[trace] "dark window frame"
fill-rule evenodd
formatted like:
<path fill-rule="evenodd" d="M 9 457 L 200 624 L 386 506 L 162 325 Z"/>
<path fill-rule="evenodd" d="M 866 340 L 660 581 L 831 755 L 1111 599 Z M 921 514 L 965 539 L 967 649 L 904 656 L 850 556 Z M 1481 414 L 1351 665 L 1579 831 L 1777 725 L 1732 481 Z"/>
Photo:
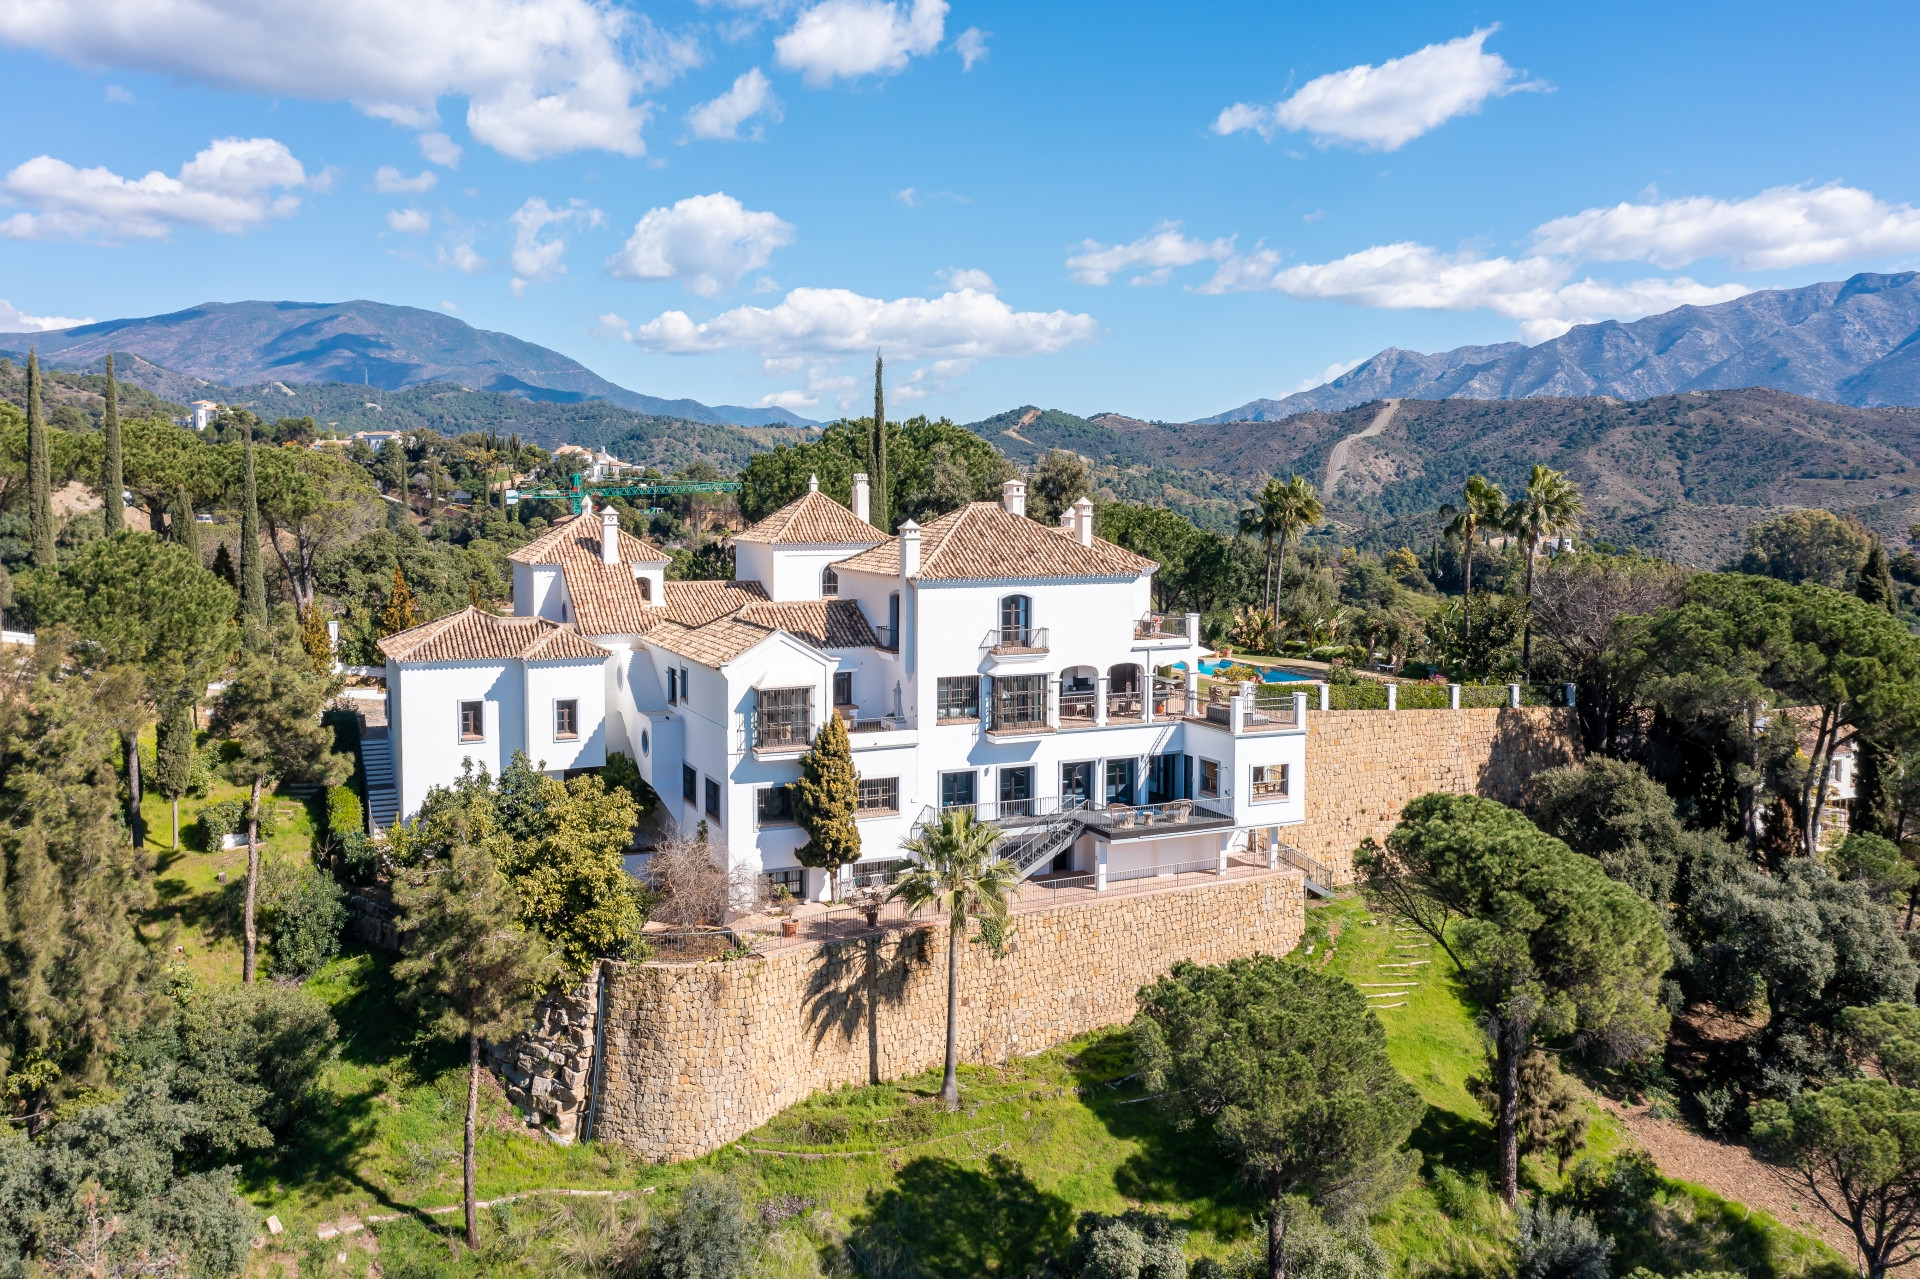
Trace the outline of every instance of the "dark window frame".
<path fill-rule="evenodd" d="M 683 801 L 690 805 L 699 803 L 699 774 L 692 766 L 683 763 L 682 774 L 683 785 L 682 789 Z"/>
<path fill-rule="evenodd" d="M 1204 798 L 1218 798 L 1220 794 L 1220 781 L 1221 767 L 1218 761 L 1201 757 L 1199 775 L 1198 796 Z"/>
<path fill-rule="evenodd" d="M 833 675 L 833 704 L 837 707 L 855 705 L 852 689 L 853 671 L 836 671 Z M 843 689 L 846 695 L 842 696 Z"/>
<path fill-rule="evenodd" d="M 485 728 L 485 701 L 462 700 L 458 704 L 458 740 L 462 742 L 482 742 L 486 741 Z"/>
<path fill-rule="evenodd" d="M 1248 803 L 1267 803 L 1284 801 L 1289 798 L 1290 786 L 1290 767 L 1288 763 L 1283 763 L 1251 766 Z M 1279 774 L 1277 781 L 1270 776 L 1262 780 L 1262 774 L 1269 774 L 1276 768 Z"/>
<path fill-rule="evenodd" d="M 998 641 L 1001 645 L 1024 647 L 1029 645 L 1033 635 L 1033 605 L 1031 596 L 1023 594 L 1012 594 L 1001 598 L 999 605 Z"/>
<path fill-rule="evenodd" d="M 796 825 L 792 805 L 792 783 L 757 788 L 755 796 L 755 813 L 756 825 L 761 828 Z M 770 803 L 773 811 L 769 812 Z"/>
<path fill-rule="evenodd" d="M 705 779 L 705 815 L 717 824 L 722 822 L 721 788 L 719 782 L 710 777 Z"/>
<path fill-rule="evenodd" d="M 943 721 L 970 722 L 980 719 L 980 675 L 938 677 L 936 684 L 936 717 Z M 962 695 L 956 699 L 953 693 L 964 689 Z M 957 709 L 963 713 L 953 713 Z"/>
<path fill-rule="evenodd" d="M 800 687 L 755 690 L 753 745 L 755 749 L 769 749 L 804 748 L 811 743 L 813 729 L 811 703 L 812 687 Z"/>
<path fill-rule="evenodd" d="M 839 586 L 837 571 L 830 565 L 822 569 L 821 584 L 821 595 L 823 599 L 833 599 L 838 598 Z"/>
<path fill-rule="evenodd" d="M 993 679 L 991 728 L 998 731 L 1015 731 L 1041 728 L 1047 724 L 1049 696 L 1048 676 L 1041 674 L 997 676 Z"/>
<path fill-rule="evenodd" d="M 556 699 L 554 706 L 554 741 L 576 741 L 580 736 L 578 699 Z"/>
<path fill-rule="evenodd" d="M 940 810 L 959 807 L 974 807 L 978 801 L 978 775 L 976 771 L 970 769 L 944 772 L 939 774 Z M 961 778 L 966 779 L 964 789 L 966 798 L 959 798 L 958 793 L 962 788 L 957 785 Z"/>
<path fill-rule="evenodd" d="M 863 777 L 859 778 L 856 802 L 856 818 L 899 814 L 900 808 L 900 777 L 871 778 Z"/>

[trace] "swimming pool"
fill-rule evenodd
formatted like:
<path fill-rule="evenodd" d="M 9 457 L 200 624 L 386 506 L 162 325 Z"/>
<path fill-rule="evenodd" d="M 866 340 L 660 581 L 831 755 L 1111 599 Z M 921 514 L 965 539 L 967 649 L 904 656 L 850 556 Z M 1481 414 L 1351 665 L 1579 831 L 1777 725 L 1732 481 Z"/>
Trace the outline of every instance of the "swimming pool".
<path fill-rule="evenodd" d="M 1273 668 L 1255 668 L 1262 669 L 1262 681 L 1269 683 L 1296 682 L 1313 682 L 1314 677 L 1288 672 Z M 1234 662 L 1222 660 L 1209 661 L 1204 659 L 1198 662 L 1198 671 L 1204 675 L 1212 675 L 1222 668 L 1238 664 Z M 1173 663 L 1173 669 L 1185 670 L 1187 665 L 1183 662 Z"/>

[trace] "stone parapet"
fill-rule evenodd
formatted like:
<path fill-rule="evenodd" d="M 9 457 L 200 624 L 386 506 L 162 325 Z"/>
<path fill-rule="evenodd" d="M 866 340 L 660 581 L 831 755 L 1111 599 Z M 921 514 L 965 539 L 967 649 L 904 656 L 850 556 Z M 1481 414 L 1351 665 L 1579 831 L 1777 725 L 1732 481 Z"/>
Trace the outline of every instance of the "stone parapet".
<path fill-rule="evenodd" d="M 1337 883 L 1353 882 L 1353 851 L 1365 839 L 1385 840 L 1408 800 L 1433 791 L 1473 794 L 1511 804 L 1521 802 L 1535 772 L 1579 761 L 1581 754 L 1575 711 L 1563 707 L 1523 707 L 1493 709 L 1314 712 L 1308 715 L 1304 824 L 1283 828 L 1280 839 L 1334 869 Z"/>
<path fill-rule="evenodd" d="M 619 965 L 608 972 L 603 1065 L 591 1136 L 655 1159 L 689 1159 L 726 1144 L 822 1088 L 882 1082 L 940 1066 L 945 1052 L 948 926 L 932 923 L 731 962 Z M 1204 963 L 1292 950 L 1303 930 L 1304 885 L 1297 871 L 1281 871 L 1020 914 L 1005 956 L 997 958 L 980 945 L 963 942 L 958 1038 L 962 1061 L 989 1065 L 1033 1053 L 1094 1028 L 1132 1020 L 1136 993 L 1182 958 Z"/>

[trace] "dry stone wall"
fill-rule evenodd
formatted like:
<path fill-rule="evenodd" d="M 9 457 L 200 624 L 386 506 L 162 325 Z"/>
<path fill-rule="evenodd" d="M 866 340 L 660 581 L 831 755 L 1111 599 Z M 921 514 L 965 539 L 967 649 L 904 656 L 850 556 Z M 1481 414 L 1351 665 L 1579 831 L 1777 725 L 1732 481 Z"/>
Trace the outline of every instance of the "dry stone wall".
<path fill-rule="evenodd" d="M 571 991 L 546 997 L 536 1004 L 532 1028 L 509 1042 L 486 1045 L 486 1063 L 501 1078 L 508 1100 L 528 1115 L 530 1123 L 543 1128 L 554 1141 L 568 1145 L 580 1134 L 588 1109 L 597 1034 L 599 968 L 585 983 Z"/>
<path fill-rule="evenodd" d="M 1353 881 L 1352 851 L 1366 838 L 1385 839 L 1407 801 L 1433 790 L 1474 795 L 1518 804 L 1535 772 L 1578 761 L 1581 749 L 1573 711 L 1565 708 L 1526 707 L 1496 709 L 1309 712 L 1305 778 L 1306 819 L 1303 825 L 1283 828 L 1280 839 L 1333 868 L 1340 884 Z"/>
<path fill-rule="evenodd" d="M 685 1160 L 730 1142 L 820 1089 L 884 1081 L 939 1066 L 944 1059 L 948 928 L 934 924 L 738 961 L 693 965 L 652 963 L 617 967 L 608 974 L 603 1064 L 591 1135 L 654 1159 Z M 959 1046 L 963 1061 L 986 1064 L 1032 1054 L 1079 1033 L 1132 1019 L 1136 992 L 1183 958 L 1205 963 L 1293 949 L 1303 929 L 1303 884 L 1298 872 L 1282 871 L 1021 914 L 1004 958 L 963 942 Z"/>

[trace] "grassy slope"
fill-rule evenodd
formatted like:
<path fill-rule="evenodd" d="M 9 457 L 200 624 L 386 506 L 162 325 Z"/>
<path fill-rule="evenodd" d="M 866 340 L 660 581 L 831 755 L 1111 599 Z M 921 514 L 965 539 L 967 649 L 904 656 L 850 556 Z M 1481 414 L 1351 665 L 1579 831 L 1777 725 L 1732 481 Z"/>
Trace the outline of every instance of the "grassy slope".
<path fill-rule="evenodd" d="M 734 1144 L 690 1164 L 649 1167 L 607 1147 L 556 1148 L 524 1129 L 490 1080 L 484 1086 L 479 1196 L 555 1187 L 621 1191 L 633 1197 L 611 1210 L 630 1225 L 695 1175 L 716 1170 L 737 1179 L 753 1201 L 785 1200 L 800 1214 L 772 1232 L 762 1256 L 762 1274 L 811 1275 L 850 1246 L 883 1269 L 887 1257 L 937 1276 L 1011 1275 L 1066 1245 L 1077 1213 L 1147 1206 L 1190 1227 L 1189 1255 L 1220 1255 L 1254 1243 L 1255 1200 L 1199 1133 L 1174 1133 L 1139 1095 L 1126 1031 L 1113 1028 L 999 1068 L 963 1068 L 963 1110 L 949 1116 L 936 1103 L 937 1074 L 817 1095 Z M 242 1170 L 246 1194 L 290 1227 L 256 1269 L 290 1253 L 310 1253 L 312 1273 L 364 1274 L 374 1246 L 386 1274 L 548 1274 L 561 1256 L 585 1257 L 605 1243 L 607 1200 L 545 1200 L 486 1215 L 483 1253 L 449 1262 L 442 1232 L 455 1229 L 458 1216 L 413 1216 L 325 1245 L 314 1240 L 314 1227 L 345 1214 L 405 1212 L 457 1203 L 464 1069 L 457 1052 L 417 1042 L 392 1001 L 386 957 L 356 952 L 338 960 L 308 985 L 333 1005 L 342 1027 L 342 1054 L 325 1078 L 326 1103 L 283 1150 Z M 1376 1221 L 1379 1238 L 1409 1276 L 1459 1273 L 1500 1263 L 1509 1226 L 1488 1191 L 1487 1120 L 1465 1086 L 1482 1053 L 1473 1018 L 1444 976 L 1445 958 L 1379 923 L 1356 900 L 1316 908 L 1304 961 L 1367 983 L 1419 971 L 1421 983 L 1398 1007 L 1381 1009 L 1394 1061 L 1433 1107 L 1414 1140 L 1426 1160 L 1422 1178 L 1390 1204 Z M 1661 1271 L 1711 1267 L 1782 1279 L 1825 1272 L 1838 1260 L 1812 1241 L 1696 1187 L 1665 1184 L 1646 1232 L 1623 1241 L 1622 1261 L 1648 1261 Z M 1621 1140 L 1610 1120 L 1597 1112 L 1590 1155 L 1608 1158 Z M 1529 1160 L 1528 1181 L 1541 1189 L 1560 1183 L 1551 1167 Z M 1378 968 L 1407 954 L 1436 960 L 1415 970 Z"/>

